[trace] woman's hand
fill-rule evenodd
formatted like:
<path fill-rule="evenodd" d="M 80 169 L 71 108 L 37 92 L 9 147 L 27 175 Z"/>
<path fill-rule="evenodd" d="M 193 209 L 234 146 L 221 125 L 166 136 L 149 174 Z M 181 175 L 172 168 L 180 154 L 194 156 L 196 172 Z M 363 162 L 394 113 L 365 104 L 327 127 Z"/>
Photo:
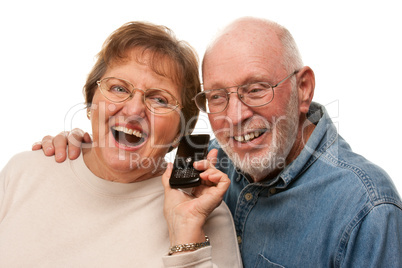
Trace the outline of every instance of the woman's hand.
<path fill-rule="evenodd" d="M 199 175 L 203 182 L 200 186 L 193 188 L 192 192 L 188 193 L 184 192 L 184 190 L 172 189 L 169 184 L 169 180 L 172 170 L 172 165 L 170 162 L 165 173 L 163 174 L 162 179 L 165 190 L 164 214 L 168 224 L 171 245 L 202 242 L 206 241 L 203 227 L 207 218 L 215 208 L 219 206 L 222 201 L 224 195 L 230 185 L 230 181 L 227 175 L 216 169 L 214 165 L 216 162 L 217 150 L 215 149 L 208 153 L 207 159 L 194 163 L 194 167 L 198 170 L 205 170 Z"/>
<path fill-rule="evenodd" d="M 44 137 L 41 142 L 37 142 L 32 145 L 32 150 L 38 150 L 42 149 L 46 156 L 50 156 L 55 155 L 55 160 L 60 163 L 65 161 L 68 153 L 69 159 L 73 160 L 77 158 L 80 154 L 83 143 L 91 143 L 92 140 L 89 134 L 80 129 L 76 128 L 69 132 L 62 132 L 54 137 L 49 135 Z M 68 146 L 68 152 L 66 153 L 67 144 Z"/>

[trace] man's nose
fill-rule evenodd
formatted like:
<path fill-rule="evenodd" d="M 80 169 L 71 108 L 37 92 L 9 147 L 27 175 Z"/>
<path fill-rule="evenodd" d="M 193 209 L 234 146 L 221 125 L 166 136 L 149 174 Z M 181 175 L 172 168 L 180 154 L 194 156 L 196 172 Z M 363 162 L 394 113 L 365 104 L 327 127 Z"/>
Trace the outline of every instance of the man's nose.
<path fill-rule="evenodd" d="M 226 115 L 232 124 L 236 125 L 251 117 L 253 113 L 253 112 L 250 107 L 243 103 L 240 99 L 236 92 L 230 92 L 228 101 L 228 105 L 226 109 Z"/>

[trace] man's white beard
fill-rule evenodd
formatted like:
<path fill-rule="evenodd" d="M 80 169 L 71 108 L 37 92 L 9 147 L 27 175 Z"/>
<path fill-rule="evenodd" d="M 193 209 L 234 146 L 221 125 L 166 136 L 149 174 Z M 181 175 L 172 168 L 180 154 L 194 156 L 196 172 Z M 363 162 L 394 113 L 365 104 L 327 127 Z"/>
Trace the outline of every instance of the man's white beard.
<path fill-rule="evenodd" d="M 298 99 L 297 90 L 293 89 L 288 103 L 286 116 L 280 118 L 274 122 L 270 123 L 269 131 L 272 131 L 272 138 L 270 146 L 260 154 L 252 154 L 246 153 L 243 159 L 229 146 L 222 146 L 223 142 L 216 136 L 217 139 L 224 151 L 232 161 L 236 168 L 240 169 L 241 171 L 250 175 L 254 181 L 260 181 L 267 177 L 273 171 L 284 168 L 286 164 L 286 159 L 295 142 L 297 136 L 299 120 L 298 109 Z"/>

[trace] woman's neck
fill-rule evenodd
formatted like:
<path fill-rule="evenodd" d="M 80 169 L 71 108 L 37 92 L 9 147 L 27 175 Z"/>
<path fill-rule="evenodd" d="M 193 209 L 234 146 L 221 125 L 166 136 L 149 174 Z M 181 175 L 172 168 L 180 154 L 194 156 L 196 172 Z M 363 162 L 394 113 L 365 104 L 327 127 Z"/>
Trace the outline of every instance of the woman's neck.
<path fill-rule="evenodd" d="M 162 175 L 165 170 L 165 159 L 161 159 L 156 163 L 160 163 L 157 166 L 147 165 L 153 168 L 145 168 L 146 165 L 141 165 L 144 167 L 133 166 L 128 169 L 121 169 L 113 168 L 108 165 L 103 164 L 99 159 L 94 149 L 92 148 L 82 150 L 84 162 L 90 171 L 96 176 L 105 180 L 122 183 L 132 183 L 142 181 L 158 176 Z"/>

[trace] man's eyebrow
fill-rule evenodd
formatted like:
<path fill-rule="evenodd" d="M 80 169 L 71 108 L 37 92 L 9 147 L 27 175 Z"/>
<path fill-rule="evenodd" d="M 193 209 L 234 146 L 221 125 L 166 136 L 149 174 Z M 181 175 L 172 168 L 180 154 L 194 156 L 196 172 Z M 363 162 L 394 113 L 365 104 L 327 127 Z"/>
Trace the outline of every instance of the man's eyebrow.
<path fill-rule="evenodd" d="M 247 84 L 261 82 L 266 82 L 271 83 L 272 81 L 273 80 L 266 77 L 268 76 L 264 76 L 260 75 L 262 76 L 256 76 L 250 77 L 243 81 L 242 85 Z"/>
<path fill-rule="evenodd" d="M 226 85 L 226 84 L 222 86 L 222 84 L 220 83 L 213 83 L 212 86 L 205 87 L 203 86 L 205 90 L 218 89 L 220 89 L 234 87 L 248 84 L 260 82 L 264 82 L 273 83 L 272 79 L 268 79 L 267 76 L 260 75 L 256 75 L 256 76 L 247 77 L 247 78 L 239 81 L 241 82 L 236 84 L 232 83 L 231 85 Z"/>
<path fill-rule="evenodd" d="M 222 84 L 218 83 L 213 83 L 212 85 L 208 85 L 206 88 L 204 83 L 201 83 L 202 86 L 204 90 L 219 89 L 225 88 L 227 86 L 219 86 Z"/>

